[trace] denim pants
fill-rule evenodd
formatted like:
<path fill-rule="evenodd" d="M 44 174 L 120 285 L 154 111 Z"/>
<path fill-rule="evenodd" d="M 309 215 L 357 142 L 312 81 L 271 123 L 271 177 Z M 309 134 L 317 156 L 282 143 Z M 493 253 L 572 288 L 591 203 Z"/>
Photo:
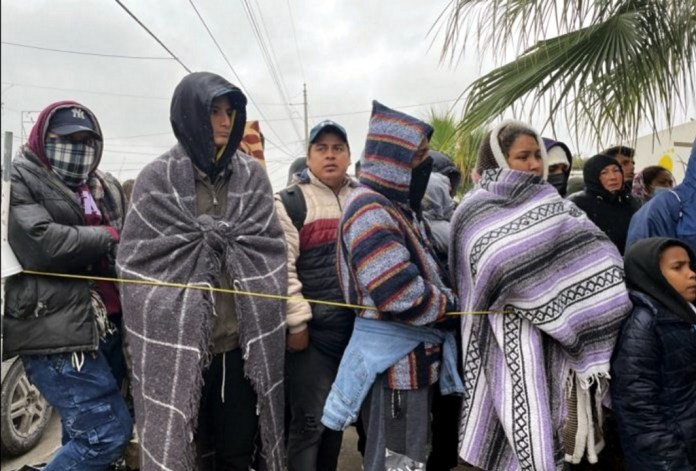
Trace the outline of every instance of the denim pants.
<path fill-rule="evenodd" d="M 64 430 L 68 433 L 69 439 L 59 450 L 43 471 L 66 471 L 70 470 L 93 471 L 107 470 L 111 463 L 118 459 L 131 437 L 132 421 L 123 398 L 103 354 L 98 351 L 84 354 L 84 363 L 78 371 L 72 363 L 72 353 L 65 353 L 46 355 L 25 355 L 21 356 L 28 379 L 60 414 Z"/>
<path fill-rule="evenodd" d="M 404 324 L 366 319 L 358 317 L 355 321 L 353 333 L 341 361 L 336 379 L 326 400 L 321 421 L 328 428 L 334 430 L 343 430 L 356 420 L 361 406 L 376 377 L 417 347 L 421 342 L 441 344 L 443 356 L 440 371 L 439 387 L 443 395 L 463 393 L 463 384 L 457 369 L 457 350 L 455 337 L 452 332 L 441 331 L 437 328 L 412 326 Z"/>

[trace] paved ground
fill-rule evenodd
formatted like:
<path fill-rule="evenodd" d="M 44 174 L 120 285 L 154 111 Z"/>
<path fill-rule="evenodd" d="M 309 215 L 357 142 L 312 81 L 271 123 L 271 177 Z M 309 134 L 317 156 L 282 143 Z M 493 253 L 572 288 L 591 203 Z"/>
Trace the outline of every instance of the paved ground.
<path fill-rule="evenodd" d="M 3 457 L 0 463 L 0 471 L 13 471 L 19 468 L 25 464 L 35 464 L 47 461 L 60 445 L 60 421 L 57 414 L 53 414 L 49 427 L 41 442 L 28 454 L 12 459 L 7 459 Z M 357 435 L 354 428 L 350 427 L 344 435 L 343 447 L 339 460 L 338 471 L 361 471 L 361 457 L 357 450 Z M 459 466 L 455 471 L 466 471 L 474 469 L 463 466 Z"/>

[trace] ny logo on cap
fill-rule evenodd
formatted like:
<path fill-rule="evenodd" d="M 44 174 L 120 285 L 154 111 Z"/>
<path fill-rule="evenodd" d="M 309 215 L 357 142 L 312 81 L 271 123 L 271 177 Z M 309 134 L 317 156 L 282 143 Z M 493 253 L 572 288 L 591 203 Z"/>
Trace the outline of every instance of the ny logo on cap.
<path fill-rule="evenodd" d="M 72 108 L 71 110 L 73 117 L 73 118 L 84 119 L 82 120 L 86 119 L 86 117 L 84 111 L 81 109 L 76 108 Z"/>

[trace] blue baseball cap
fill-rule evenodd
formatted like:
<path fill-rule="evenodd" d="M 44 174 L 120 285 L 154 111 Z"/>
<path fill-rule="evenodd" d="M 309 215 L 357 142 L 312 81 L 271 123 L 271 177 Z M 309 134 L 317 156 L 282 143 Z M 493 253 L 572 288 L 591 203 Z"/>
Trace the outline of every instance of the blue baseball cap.
<path fill-rule="evenodd" d="M 74 107 L 62 108 L 54 112 L 50 120 L 48 131 L 61 136 L 67 135 L 82 131 L 88 131 L 99 137 L 96 127 L 87 111 L 82 108 L 73 106 Z"/>
<path fill-rule="evenodd" d="M 335 122 L 331 120 L 324 120 L 313 127 L 310 132 L 309 139 L 309 145 L 313 144 L 314 142 L 322 132 L 333 132 L 337 134 L 348 144 L 347 134 L 345 128 Z"/>

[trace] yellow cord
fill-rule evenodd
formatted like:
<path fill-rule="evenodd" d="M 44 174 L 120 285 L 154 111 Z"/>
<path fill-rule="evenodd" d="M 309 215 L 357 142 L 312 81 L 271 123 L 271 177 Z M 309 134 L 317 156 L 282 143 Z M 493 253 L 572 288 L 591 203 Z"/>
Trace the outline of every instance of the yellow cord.
<path fill-rule="evenodd" d="M 307 302 L 312 304 L 316 304 L 360 310 L 378 310 L 373 306 L 366 306 L 337 302 L 279 295 L 213 287 L 181 283 L 167 282 L 156 280 L 139 280 L 97 276 L 46 272 L 30 270 L 23 270 L 23 273 L 33 275 L 85 280 L 135 284 L 197 290 L 250 296 L 294 302 Z M 469 312 L 449 312 L 445 315 L 472 315 L 503 314 L 507 312 L 503 311 L 471 311 Z"/>

